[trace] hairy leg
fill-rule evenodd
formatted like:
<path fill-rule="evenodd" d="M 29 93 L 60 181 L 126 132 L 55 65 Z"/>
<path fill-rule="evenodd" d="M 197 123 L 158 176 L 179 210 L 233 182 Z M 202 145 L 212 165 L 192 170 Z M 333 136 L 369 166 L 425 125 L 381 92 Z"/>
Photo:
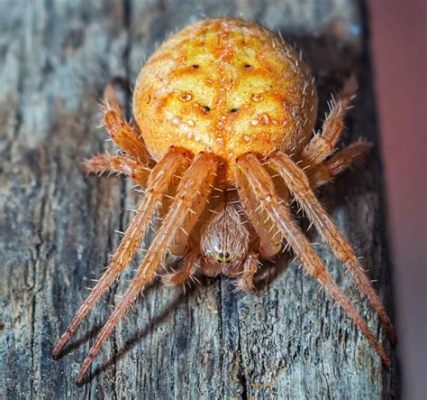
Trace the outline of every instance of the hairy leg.
<path fill-rule="evenodd" d="M 148 250 L 142 263 L 138 268 L 130 287 L 126 292 L 121 302 L 116 308 L 102 329 L 84 362 L 77 378 L 77 383 L 81 384 L 86 373 L 99 350 L 104 342 L 110 336 L 113 329 L 126 313 L 146 285 L 154 278 L 159 267 L 171 243 L 190 212 L 191 207 L 195 200 L 203 193 L 206 198 L 209 195 L 211 186 L 215 178 L 215 174 L 217 167 L 217 161 L 214 156 L 206 153 L 199 153 L 195 158 L 192 164 L 183 177 L 174 200 L 164 221 Z"/>
<path fill-rule="evenodd" d="M 205 192 L 201 192 L 197 198 L 195 198 L 188 215 L 170 246 L 170 252 L 173 254 L 178 256 L 184 254 L 188 251 L 190 235 L 192 234 L 192 231 L 195 226 L 200 220 L 201 216 L 205 209 L 205 206 L 208 200 Z M 216 172 L 214 172 L 214 176 L 216 179 Z M 210 188 L 209 193 L 210 193 L 212 188 Z"/>
<path fill-rule="evenodd" d="M 259 238 L 260 242 L 259 248 L 260 256 L 264 258 L 269 258 L 279 253 L 282 248 L 282 237 L 276 227 L 272 225 L 264 209 L 262 209 L 257 201 L 255 192 L 248 191 L 246 192 L 239 192 L 240 199 L 245 210 Z"/>
<path fill-rule="evenodd" d="M 372 144 L 362 141 L 358 141 L 341 150 L 328 160 L 325 161 L 313 167 L 306 170 L 305 171 L 309 179 L 311 187 L 315 189 L 328 183 L 334 179 L 339 174 L 355 163 L 365 158 L 372 147 Z"/>
<path fill-rule="evenodd" d="M 323 239 L 331 248 L 335 255 L 355 276 L 360 289 L 368 298 L 379 315 L 383 323 L 390 340 L 394 343 L 396 339 L 395 331 L 379 297 L 374 290 L 368 278 L 365 274 L 351 246 L 345 237 L 341 233 L 329 216 L 316 197 L 310 186 L 308 178 L 304 173 L 291 159 L 281 152 L 276 152 L 271 156 L 270 160 L 272 164 L 277 170 L 294 196 L 305 212 L 309 220 L 313 222 Z"/>
<path fill-rule="evenodd" d="M 153 169 L 150 175 L 147 188 L 143 199 L 128 227 L 120 244 L 115 253 L 109 266 L 95 286 L 88 297 L 79 309 L 70 325 L 57 343 L 53 351 L 53 356 L 58 356 L 61 352 L 64 346 L 77 329 L 81 322 L 90 311 L 103 294 L 107 291 L 120 274 L 132 260 L 157 208 L 163 194 L 166 190 L 175 171 L 182 165 L 188 162 L 187 154 L 181 150 L 172 148 L 164 157 Z"/>
<path fill-rule="evenodd" d="M 347 81 L 336 99 L 331 101 L 330 111 L 323 124 L 321 132 L 313 137 L 303 150 L 301 155 L 304 165 L 313 165 L 318 164 L 324 160 L 333 152 L 338 141 L 342 134 L 344 126 L 344 116 L 350 105 L 352 100 L 355 96 L 357 85 L 355 77 L 351 76 Z"/>
<path fill-rule="evenodd" d="M 306 271 L 312 276 L 317 279 L 334 300 L 337 301 L 374 348 L 386 365 L 390 365 L 390 359 L 365 322 L 353 306 L 348 298 L 344 295 L 328 273 L 323 263 L 303 233 L 294 221 L 287 206 L 279 198 L 276 193 L 272 179 L 257 158 L 251 154 L 247 154 L 239 157 L 235 171 L 240 193 L 248 192 L 252 191 L 256 194 L 259 205 L 265 209 L 269 216 L 272 223 L 276 225 L 295 254 L 301 261 Z"/>
<path fill-rule="evenodd" d="M 150 161 L 150 157 L 140 133 L 137 128 L 129 124 L 125 119 L 120 104 L 117 93 L 117 82 L 111 82 L 104 88 L 104 96 L 105 104 L 103 120 L 105 127 L 111 138 L 124 152 L 137 160 L 144 165 L 148 165 Z"/>
<path fill-rule="evenodd" d="M 122 174 L 129 176 L 138 184 L 145 187 L 150 173 L 151 169 L 135 160 L 126 156 L 113 156 L 109 154 L 102 154 L 93 156 L 89 159 L 84 160 L 83 165 L 87 173 L 94 173 L 103 174 L 105 173 Z"/>

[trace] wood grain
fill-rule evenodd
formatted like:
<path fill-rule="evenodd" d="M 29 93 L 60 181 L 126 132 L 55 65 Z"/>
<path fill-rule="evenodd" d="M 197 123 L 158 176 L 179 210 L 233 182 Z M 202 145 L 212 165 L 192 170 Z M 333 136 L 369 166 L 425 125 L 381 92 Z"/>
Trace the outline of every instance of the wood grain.
<path fill-rule="evenodd" d="M 321 116 L 330 92 L 338 89 L 345 75 L 356 70 L 360 84 L 359 97 L 347 121 L 346 143 L 361 136 L 377 143 L 377 128 L 366 31 L 366 17 L 359 2 L 343 0 L 268 1 L 264 0 L 204 1 L 79 0 L 19 1 L 3 0 L 0 5 L 0 399 L 79 399 L 83 398 L 146 399 L 234 399 L 391 399 L 399 396 L 396 359 L 391 370 L 384 370 L 377 355 L 344 315 L 293 262 L 283 258 L 273 270 L 271 278 L 255 295 L 236 294 L 229 279 L 208 280 L 185 293 L 156 284 L 149 288 L 101 352 L 92 371 L 91 379 L 82 387 L 75 387 L 74 377 L 97 332 L 132 276 L 131 268 L 91 314 L 59 361 L 51 360 L 52 345 L 66 327 L 95 279 L 99 277 L 121 237 L 114 232 L 125 228 L 139 195 L 131 190 L 130 183 L 120 178 L 85 177 L 79 161 L 94 153 L 113 149 L 100 125 L 99 101 L 104 84 L 113 76 L 121 76 L 133 81 L 147 56 L 172 31 L 201 16 L 239 15 L 260 21 L 295 42 L 316 75 L 321 97 Z M 381 165 L 376 151 L 363 166 L 349 171 L 320 193 L 340 227 L 356 247 L 387 305 L 391 304 L 391 271 L 385 239 Z M 335 279 L 354 300 L 374 331 L 381 335 L 376 315 L 359 295 L 352 280 L 324 245 L 317 246 Z"/>

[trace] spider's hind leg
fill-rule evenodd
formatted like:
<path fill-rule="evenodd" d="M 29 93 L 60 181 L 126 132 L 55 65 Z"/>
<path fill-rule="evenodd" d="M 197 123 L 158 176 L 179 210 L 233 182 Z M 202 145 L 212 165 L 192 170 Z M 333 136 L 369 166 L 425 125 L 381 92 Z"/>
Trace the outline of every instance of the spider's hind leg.
<path fill-rule="evenodd" d="M 357 88 L 357 84 L 355 76 L 353 74 L 346 82 L 342 90 L 338 95 L 336 99 L 332 99 L 330 103 L 330 110 L 323 124 L 321 132 L 313 137 L 303 150 L 301 156 L 304 164 L 309 166 L 319 164 L 335 151 L 335 147 L 343 132 L 344 126 L 344 119 L 346 111 L 349 109 L 352 100 L 355 96 L 355 92 Z"/>
<path fill-rule="evenodd" d="M 333 157 L 313 167 L 306 170 L 312 188 L 315 189 L 330 182 L 339 174 L 355 163 L 365 158 L 373 145 L 365 141 L 357 141 L 336 153 Z"/>
<path fill-rule="evenodd" d="M 147 165 L 150 163 L 150 157 L 140 133 L 137 127 L 128 123 L 125 118 L 121 105 L 122 101 L 119 99 L 118 86 L 121 85 L 117 80 L 112 80 L 105 86 L 104 93 L 105 106 L 103 110 L 103 122 L 107 131 L 112 139 L 125 153 L 139 161 L 141 163 Z"/>
<path fill-rule="evenodd" d="M 147 182 L 148 177 L 151 171 L 149 167 L 126 156 L 113 156 L 106 153 L 93 156 L 89 159 L 83 160 L 83 166 L 87 173 L 93 173 L 101 175 L 105 173 L 112 174 L 123 174 L 128 176 L 140 185 L 145 187 Z"/>

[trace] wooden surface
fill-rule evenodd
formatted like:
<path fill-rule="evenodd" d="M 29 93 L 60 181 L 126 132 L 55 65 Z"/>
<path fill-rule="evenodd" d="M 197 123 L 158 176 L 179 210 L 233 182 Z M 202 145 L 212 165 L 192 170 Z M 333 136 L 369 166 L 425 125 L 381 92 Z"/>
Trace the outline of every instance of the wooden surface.
<path fill-rule="evenodd" d="M 51 360 L 52 345 L 66 327 L 92 284 L 90 280 L 98 278 L 121 237 L 113 231 L 124 229 L 130 217 L 126 209 L 134 207 L 138 197 L 123 178 L 85 177 L 79 162 L 88 155 L 112 148 L 99 124 L 99 103 L 102 87 L 112 76 L 119 75 L 134 80 L 145 59 L 170 32 L 201 16 L 240 15 L 261 21 L 296 42 L 317 76 L 323 111 L 330 92 L 339 88 L 343 76 L 353 69 L 358 73 L 360 85 L 359 97 L 347 122 L 346 142 L 362 136 L 377 143 L 375 112 L 363 14 L 356 2 L 348 0 L 263 1 L 259 0 L 211 1 L 73 0 L 26 1 L 2 0 L 0 10 L 0 399 L 90 398 L 187 399 L 247 398 L 262 399 L 388 399 L 398 397 L 396 359 L 391 370 L 383 370 L 379 357 L 341 311 L 318 289 L 318 285 L 285 258 L 278 263 L 276 275 L 254 295 L 235 294 L 228 279 L 209 280 L 185 293 L 156 284 L 148 289 L 102 350 L 93 367 L 91 379 L 82 387 L 76 387 L 73 380 L 98 328 L 105 322 L 117 295 L 123 292 L 133 272 L 127 272 L 109 295 L 95 308 L 59 361 Z M 385 242 L 380 161 L 376 149 L 366 164 L 346 173 L 320 193 L 335 219 L 357 249 L 388 306 L 391 302 L 391 271 Z M 355 302 L 375 333 L 381 334 L 374 312 L 360 297 L 352 281 L 324 246 L 317 246 L 334 277 Z"/>

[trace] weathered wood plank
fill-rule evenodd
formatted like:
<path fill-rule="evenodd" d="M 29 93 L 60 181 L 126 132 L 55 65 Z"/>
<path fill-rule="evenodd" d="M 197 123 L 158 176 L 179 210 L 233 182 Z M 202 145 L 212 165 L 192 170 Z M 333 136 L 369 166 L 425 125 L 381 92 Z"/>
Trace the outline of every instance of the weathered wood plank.
<path fill-rule="evenodd" d="M 92 285 L 89 279 L 97 279 L 120 238 L 113 230 L 123 230 L 130 218 L 126 209 L 134 206 L 138 198 L 123 179 L 85 177 L 78 162 L 85 156 L 110 148 L 103 130 L 96 129 L 100 117 L 98 103 L 103 85 L 115 74 L 134 80 L 146 56 L 172 31 L 201 16 L 238 15 L 259 20 L 297 42 L 318 78 L 322 104 L 350 70 L 357 70 L 360 80 L 359 97 L 348 121 L 347 142 L 361 136 L 377 142 L 375 111 L 363 16 L 357 2 L 348 0 L 292 1 L 235 0 L 220 4 L 216 1 L 150 1 L 124 0 L 27 1 L 1 1 L 0 7 L 0 398 L 237 398 L 332 399 L 391 398 L 398 396 L 395 367 L 385 372 L 379 359 L 344 315 L 295 264 L 282 259 L 278 275 L 254 295 L 235 294 L 228 279 L 209 280 L 186 293 L 154 285 L 139 302 L 100 353 L 90 381 L 80 389 L 74 385 L 74 377 L 100 325 L 105 321 L 116 294 L 123 293 L 132 272 L 127 272 L 113 290 L 84 323 L 66 356 L 55 362 L 49 357 L 53 344 L 88 293 L 83 288 Z M 348 172 L 321 193 L 324 200 L 376 279 L 383 298 L 390 303 L 390 268 L 384 236 L 379 155 L 376 151 L 364 167 Z M 374 331 L 378 331 L 376 315 L 360 297 L 351 280 L 324 246 L 317 246 L 335 278 L 354 300 Z"/>

